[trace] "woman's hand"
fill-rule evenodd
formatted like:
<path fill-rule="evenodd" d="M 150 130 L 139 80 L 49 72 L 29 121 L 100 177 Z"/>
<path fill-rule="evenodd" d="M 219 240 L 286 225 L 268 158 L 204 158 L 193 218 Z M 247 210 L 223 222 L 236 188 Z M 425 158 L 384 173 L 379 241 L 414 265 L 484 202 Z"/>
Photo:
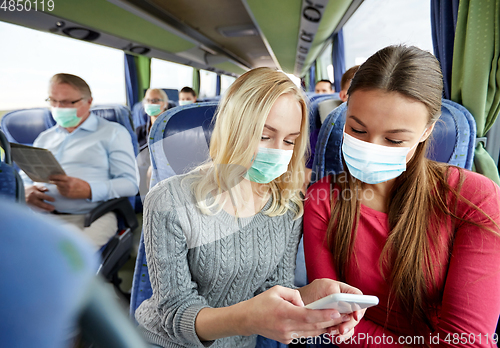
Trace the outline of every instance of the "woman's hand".
<path fill-rule="evenodd" d="M 327 328 L 336 327 L 345 320 L 351 320 L 351 316 L 342 316 L 337 310 L 333 309 L 313 310 L 305 308 L 300 291 L 278 286 L 272 288 L 247 301 L 242 302 L 237 305 L 245 316 L 242 323 L 240 334 L 245 335 L 258 334 L 288 344 L 295 338 L 304 337 L 313 337 L 328 332 Z"/>
<path fill-rule="evenodd" d="M 338 293 L 346 293 L 362 295 L 362 292 L 358 289 L 341 282 L 330 279 L 324 278 L 314 280 L 313 282 L 299 289 L 300 293 L 305 305 L 306 305 L 331 294 Z M 362 309 L 349 314 L 343 314 L 341 318 L 345 319 L 340 324 L 330 327 L 327 332 L 333 335 L 340 335 L 339 340 L 346 340 L 354 334 L 354 328 L 359 322 L 367 309 Z"/>

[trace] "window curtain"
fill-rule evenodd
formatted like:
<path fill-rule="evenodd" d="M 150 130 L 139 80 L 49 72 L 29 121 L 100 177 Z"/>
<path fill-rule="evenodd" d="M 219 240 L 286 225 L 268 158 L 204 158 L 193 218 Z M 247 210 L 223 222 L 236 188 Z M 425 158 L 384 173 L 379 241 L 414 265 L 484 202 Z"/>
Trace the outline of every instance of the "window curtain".
<path fill-rule="evenodd" d="M 458 12 L 459 0 L 451 0 L 447 1 L 437 0 L 431 0 L 431 20 L 432 38 L 434 50 L 434 55 L 436 56 L 440 63 L 443 75 L 444 89 L 444 97 L 447 99 L 451 99 L 451 81 L 452 71 L 453 53 L 455 34 Z"/>
<path fill-rule="evenodd" d="M 220 96 L 221 92 L 221 75 L 219 74 L 217 74 L 216 81 L 216 96 Z"/>
<path fill-rule="evenodd" d="M 126 86 L 127 104 L 130 109 L 138 102 L 142 99 L 145 90 L 149 88 L 151 76 L 151 58 L 144 56 L 136 56 L 125 53 L 125 76 Z"/>
<path fill-rule="evenodd" d="M 333 36 L 332 56 L 332 60 L 334 76 L 334 83 L 335 91 L 338 92 L 341 90 L 341 79 L 346 70 L 345 61 L 345 55 L 343 33 L 343 28 Z"/>
<path fill-rule="evenodd" d="M 193 76 L 192 87 L 194 91 L 195 91 L 197 96 L 199 96 L 200 90 L 200 70 L 195 68 L 193 68 Z"/>
<path fill-rule="evenodd" d="M 500 0 L 479 1 L 475 0 L 460 0 L 455 36 L 452 74 L 451 99 L 465 106 L 474 116 L 477 126 L 477 138 L 484 137 L 495 121 L 500 111 Z M 487 176 L 500 185 L 499 173 L 494 161 L 485 149 L 484 144 L 480 142 L 476 145 L 474 161 L 474 170 Z"/>
<path fill-rule="evenodd" d="M 315 63 L 312 63 L 309 69 L 309 91 L 314 92 L 315 88 L 316 80 L 316 74 Z"/>

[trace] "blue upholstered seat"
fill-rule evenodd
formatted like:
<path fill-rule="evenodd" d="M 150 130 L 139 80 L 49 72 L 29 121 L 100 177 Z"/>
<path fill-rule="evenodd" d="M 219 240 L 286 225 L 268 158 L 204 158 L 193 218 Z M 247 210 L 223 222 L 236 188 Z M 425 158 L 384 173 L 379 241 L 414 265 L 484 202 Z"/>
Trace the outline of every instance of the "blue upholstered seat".
<path fill-rule="evenodd" d="M 2 117 L 1 124 L 2 131 L 4 132 L 9 142 L 13 142 L 26 145 L 32 145 L 37 136 L 42 132 L 56 124 L 48 108 L 36 108 L 32 109 L 28 109 L 18 110 L 7 113 Z"/>
<path fill-rule="evenodd" d="M 435 126 L 430 139 L 431 143 L 428 152 L 427 157 L 434 160 L 458 166 L 469 170 L 472 168 L 476 133 L 476 127 L 474 119 L 468 110 L 464 107 L 454 102 L 447 100 L 443 100 L 442 105 L 442 114 Z M 328 175 L 342 172 L 341 149 L 343 128 L 345 123 L 347 104 L 342 104 L 328 115 L 320 130 L 313 165 L 313 170 L 312 183 Z"/>
<path fill-rule="evenodd" d="M 128 107 L 121 105 L 118 104 L 114 105 L 100 105 L 92 107 L 90 110 L 98 116 L 112 122 L 116 122 L 120 124 L 125 127 L 131 136 L 134 149 L 135 156 L 137 156 L 139 152 L 137 138 L 133 121 L 131 113 Z"/>
<path fill-rule="evenodd" d="M 11 154 L 10 144 L 2 131 L 0 131 L 0 145 L 3 151 L 3 156 L 0 162 L 0 196 L 14 202 L 24 203 L 25 199 L 24 194 L 24 186 L 22 180 L 13 165 Z"/>
<path fill-rule="evenodd" d="M 0 271 L 4 280 L 0 290 L 0 347 L 44 347 L 48 348 L 69 347 L 68 341 L 77 322 L 79 312 L 87 294 L 97 266 L 97 258 L 93 250 L 82 237 L 61 228 L 47 218 L 41 217 L 25 207 L 7 203 L 0 198 L 0 219 L 2 226 L 2 233 L 0 233 Z"/>
<path fill-rule="evenodd" d="M 24 206 L 11 204 L 0 198 L 0 221 L 2 221 L 2 233 L 0 233 L 0 272 L 4 278 L 0 291 L 0 346 L 13 348 L 20 347 L 60 348 L 73 346 L 76 336 L 80 331 L 88 342 L 100 347 L 117 348 L 147 348 L 146 344 L 130 323 L 108 288 L 94 276 L 99 260 L 93 249 L 83 237 L 60 227 L 48 217 L 36 214 Z"/>
<path fill-rule="evenodd" d="M 309 112 L 309 133 L 310 138 L 309 142 L 311 150 L 310 156 L 306 163 L 306 168 L 312 168 L 315 153 L 315 149 L 319 134 L 320 129 L 322 124 L 320 117 L 319 110 L 319 105 L 324 101 L 332 99 L 338 99 L 338 92 L 333 94 L 316 94 L 309 96 L 309 104 L 308 108 Z"/>
<path fill-rule="evenodd" d="M 151 128 L 149 146 L 151 156 L 152 174 L 150 187 L 159 182 L 174 175 L 186 173 L 191 167 L 196 165 L 208 158 L 208 149 L 212 128 L 212 120 L 218 103 L 199 103 L 176 107 L 161 114 Z M 152 290 L 150 282 L 142 233 L 138 252 L 134 274 L 130 307 L 130 313 L 133 318 L 135 310 L 145 300 L 152 296 Z"/>

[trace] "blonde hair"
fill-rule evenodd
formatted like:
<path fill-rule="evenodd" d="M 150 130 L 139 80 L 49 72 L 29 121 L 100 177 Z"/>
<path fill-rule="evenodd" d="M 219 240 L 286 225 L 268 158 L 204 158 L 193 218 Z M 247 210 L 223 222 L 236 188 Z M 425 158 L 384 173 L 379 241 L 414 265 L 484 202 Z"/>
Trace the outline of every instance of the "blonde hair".
<path fill-rule="evenodd" d="M 300 89 L 283 73 L 267 68 L 257 68 L 242 75 L 234 82 L 223 97 L 216 112 L 214 129 L 211 138 L 209 153 L 211 160 L 194 169 L 188 177 L 195 177 L 192 187 L 198 206 L 203 213 L 209 215 L 220 212 L 229 197 L 221 198 L 220 194 L 227 191 L 233 199 L 239 202 L 244 202 L 238 190 L 231 191 L 242 179 L 251 164 L 257 148 L 260 142 L 264 126 L 271 109 L 279 97 L 286 94 L 293 96 L 300 105 L 302 112 L 301 133 L 295 141 L 294 152 L 286 173 L 267 184 L 272 196 L 272 204 L 264 213 L 269 216 L 284 215 L 290 208 L 296 212 L 295 219 L 303 215 L 303 208 L 301 190 L 305 177 L 305 155 L 308 150 L 309 141 L 308 130 L 308 119 L 305 99 Z"/>
<path fill-rule="evenodd" d="M 93 97 L 92 96 L 90 88 L 86 82 L 81 78 L 75 75 L 63 73 L 58 73 L 52 77 L 49 83 L 49 87 L 55 84 L 67 84 L 73 87 L 78 90 L 82 94 L 85 99 L 89 99 Z"/>
<path fill-rule="evenodd" d="M 146 96 L 147 92 L 156 92 L 160 94 L 163 101 L 163 103 L 164 101 L 167 105 L 169 100 L 167 95 L 165 91 L 161 89 L 155 88 L 151 89 L 150 87 L 145 93 Z"/>

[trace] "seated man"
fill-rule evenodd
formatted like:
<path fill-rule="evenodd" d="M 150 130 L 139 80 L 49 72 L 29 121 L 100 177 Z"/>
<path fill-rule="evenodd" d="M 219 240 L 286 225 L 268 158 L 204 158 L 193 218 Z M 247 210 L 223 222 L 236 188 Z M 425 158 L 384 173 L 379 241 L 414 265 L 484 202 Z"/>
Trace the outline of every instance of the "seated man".
<path fill-rule="evenodd" d="M 341 91 L 339 92 L 339 96 L 342 101 L 342 102 L 346 102 L 348 98 L 347 92 L 349 88 L 351 81 L 353 78 L 359 67 L 359 65 L 355 65 L 346 71 L 343 75 L 341 79 Z"/>
<path fill-rule="evenodd" d="M 315 93 L 320 94 L 329 94 L 334 93 L 333 87 L 331 81 L 327 80 L 321 80 L 317 82 L 315 86 Z"/>
<path fill-rule="evenodd" d="M 48 101 L 52 108 L 52 113 L 57 125 L 41 133 L 35 140 L 33 146 L 49 149 L 62 166 L 67 175 L 51 175 L 51 184 L 39 183 L 35 184 L 23 173 L 27 203 L 44 211 L 49 212 L 65 224 L 75 226 L 82 231 L 98 249 L 106 243 L 117 231 L 117 220 L 114 213 L 107 213 L 92 223 L 90 227 L 83 228 L 85 214 L 104 201 L 120 197 L 134 196 L 138 190 L 134 152 L 130 135 L 124 127 L 117 123 L 111 122 L 97 116 L 90 111 L 92 100 L 90 88 L 84 80 L 79 77 L 68 74 L 55 74 L 50 81 Z"/>
<path fill-rule="evenodd" d="M 161 89 L 148 89 L 145 94 L 143 101 L 144 110 L 149 117 L 147 123 L 136 128 L 136 132 L 140 149 L 142 150 L 147 145 L 149 134 L 151 127 L 157 118 L 160 114 L 168 109 L 168 98 L 166 93 Z"/>
<path fill-rule="evenodd" d="M 197 101 L 196 93 L 192 88 L 188 87 L 183 87 L 179 93 L 179 105 L 186 105 L 194 103 Z"/>

